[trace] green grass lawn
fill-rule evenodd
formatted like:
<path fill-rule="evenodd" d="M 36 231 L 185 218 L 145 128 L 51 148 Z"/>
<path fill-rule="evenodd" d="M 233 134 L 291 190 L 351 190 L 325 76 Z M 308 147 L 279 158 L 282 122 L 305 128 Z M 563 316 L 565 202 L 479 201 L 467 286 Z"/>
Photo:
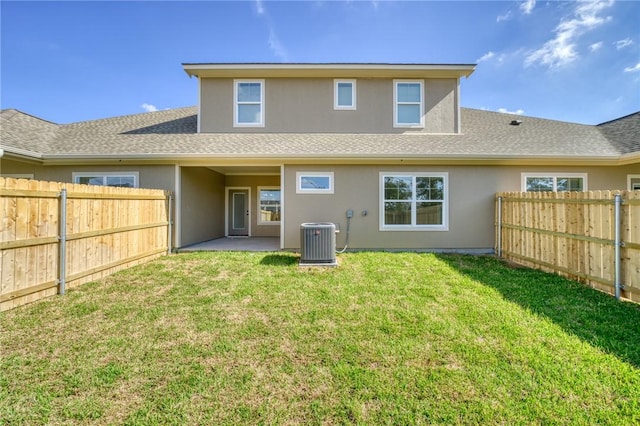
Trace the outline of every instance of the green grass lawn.
<path fill-rule="evenodd" d="M 556 276 L 521 268 L 512 268 L 491 257 L 405 253 L 352 253 L 341 255 L 339 268 L 298 268 L 296 255 L 287 253 L 196 253 L 165 257 L 68 292 L 64 295 L 0 314 L 0 424 L 408 424 L 640 424 L 640 305 L 617 302 L 611 297 Z"/>

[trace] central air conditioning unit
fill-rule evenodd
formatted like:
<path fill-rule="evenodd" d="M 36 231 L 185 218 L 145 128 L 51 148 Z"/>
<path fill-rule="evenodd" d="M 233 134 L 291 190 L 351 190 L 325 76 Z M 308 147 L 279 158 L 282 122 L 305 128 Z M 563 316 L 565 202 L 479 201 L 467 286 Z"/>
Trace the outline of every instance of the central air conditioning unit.
<path fill-rule="evenodd" d="M 300 265 L 305 266 L 317 265 L 332 266 L 337 266 L 336 255 L 336 227 L 334 223 L 303 223 L 300 228 L 301 240 L 301 252 Z"/>

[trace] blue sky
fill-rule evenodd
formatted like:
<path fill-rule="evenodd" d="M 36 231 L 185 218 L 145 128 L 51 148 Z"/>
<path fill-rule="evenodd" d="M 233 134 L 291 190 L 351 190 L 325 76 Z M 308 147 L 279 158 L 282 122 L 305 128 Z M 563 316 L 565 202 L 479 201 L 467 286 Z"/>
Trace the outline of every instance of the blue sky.
<path fill-rule="evenodd" d="M 0 107 L 14 108 L 54 122 L 65 123 L 192 105 L 197 103 L 197 83 L 183 72 L 181 64 L 192 62 L 331 62 L 478 63 L 475 73 L 461 83 L 461 106 L 591 124 L 596 124 L 640 110 L 640 2 L 607 0 L 582 2 L 534 1 L 308 1 L 292 2 L 270 1 L 171 1 L 101 2 L 96 1 L 42 2 L 1 0 Z"/>

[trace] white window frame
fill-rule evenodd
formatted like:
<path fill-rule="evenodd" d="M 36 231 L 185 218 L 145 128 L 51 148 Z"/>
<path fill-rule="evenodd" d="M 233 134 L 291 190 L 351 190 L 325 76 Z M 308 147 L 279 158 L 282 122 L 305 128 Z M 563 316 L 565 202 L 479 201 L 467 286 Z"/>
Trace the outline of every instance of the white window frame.
<path fill-rule="evenodd" d="M 233 101 L 234 109 L 233 111 L 234 127 L 265 127 L 265 119 L 264 121 L 265 113 L 265 79 L 234 79 L 234 90 L 233 94 L 234 98 Z M 238 89 L 239 85 L 244 83 L 256 83 L 260 84 L 260 102 L 238 102 Z M 259 105 L 260 109 L 259 122 L 255 123 L 241 123 L 238 121 L 239 117 L 239 107 L 242 105 Z"/>
<path fill-rule="evenodd" d="M 356 110 L 356 103 L 357 105 L 356 96 L 356 79 L 334 79 L 334 110 Z M 338 89 L 340 84 L 345 84 L 343 83 L 351 84 L 352 98 L 352 105 L 339 105 L 338 100 L 339 102 L 339 93 Z"/>
<path fill-rule="evenodd" d="M 395 79 L 393 82 L 393 128 L 424 128 L 424 97 L 425 99 L 424 90 L 424 80 L 403 80 Z M 418 103 L 414 102 L 398 102 L 398 85 L 404 83 L 419 84 L 420 88 L 420 100 Z M 410 105 L 414 105 L 419 104 L 420 110 L 420 123 L 398 123 L 398 106 L 403 104 Z"/>
<path fill-rule="evenodd" d="M 588 186 L 587 173 L 574 173 L 552 172 L 525 172 L 521 174 L 521 192 L 527 192 L 527 178 L 552 178 L 553 182 L 553 192 L 557 192 L 557 180 L 560 178 L 583 178 L 583 187 L 582 191 L 588 191 Z"/>
<path fill-rule="evenodd" d="M 632 191 L 633 190 L 640 190 L 640 183 L 632 183 L 632 180 L 639 179 L 640 181 L 640 174 L 630 174 L 628 175 L 627 176 L 627 186 L 628 190 Z M 637 189 L 634 189 L 634 186 L 638 186 Z"/>
<path fill-rule="evenodd" d="M 296 172 L 296 194 L 334 194 L 334 172 L 298 171 L 300 172 Z M 320 177 L 329 179 L 329 188 L 318 189 L 306 188 L 302 187 L 302 177 Z"/>
<path fill-rule="evenodd" d="M 379 209 L 379 231 L 449 231 L 449 193 L 448 172 L 402 172 L 387 171 L 379 173 L 379 198 L 380 202 Z M 385 177 L 395 177 L 399 176 L 411 176 L 415 190 L 415 182 L 417 177 L 431 177 L 442 178 L 444 187 L 443 192 L 442 224 L 434 224 L 416 225 L 416 212 L 415 205 L 417 201 L 415 198 L 415 191 L 413 191 L 411 203 L 412 205 L 412 223 L 407 225 L 385 224 L 385 190 L 384 181 Z"/>
<path fill-rule="evenodd" d="M 279 208 L 280 218 L 282 218 L 282 191 L 280 187 L 276 186 L 257 186 L 257 211 L 258 225 L 263 225 L 268 226 L 275 225 L 279 226 L 282 220 L 274 221 L 263 221 L 261 211 L 261 190 L 276 190 L 280 191 L 280 203 Z"/>
<path fill-rule="evenodd" d="M 103 183 L 106 183 L 106 177 L 133 177 L 134 183 L 134 188 L 139 188 L 139 172 L 135 171 L 130 171 L 108 172 L 98 171 L 96 172 L 72 172 L 72 180 L 75 185 L 80 183 L 76 180 L 81 177 L 103 177 Z M 101 186 L 107 186 L 106 184 Z"/>

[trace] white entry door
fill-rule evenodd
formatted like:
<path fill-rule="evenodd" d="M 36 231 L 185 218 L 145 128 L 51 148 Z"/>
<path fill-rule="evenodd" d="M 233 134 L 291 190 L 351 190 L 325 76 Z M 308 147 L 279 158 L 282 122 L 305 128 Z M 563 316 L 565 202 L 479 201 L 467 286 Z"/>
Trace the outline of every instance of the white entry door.
<path fill-rule="evenodd" d="M 229 189 L 228 234 L 230 236 L 248 236 L 249 234 L 250 213 L 249 200 L 249 195 L 248 190 L 239 190 Z"/>

